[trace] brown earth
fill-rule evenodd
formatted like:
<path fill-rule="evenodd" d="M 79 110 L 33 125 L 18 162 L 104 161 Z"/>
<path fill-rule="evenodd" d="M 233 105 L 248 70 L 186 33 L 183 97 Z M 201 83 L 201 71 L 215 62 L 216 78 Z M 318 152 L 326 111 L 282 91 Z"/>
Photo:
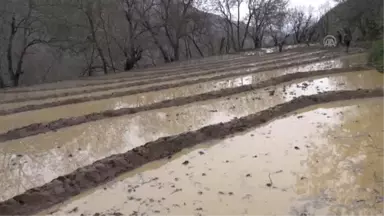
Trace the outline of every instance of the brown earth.
<path fill-rule="evenodd" d="M 38 96 L 23 98 L 19 98 L 7 100 L 3 100 L 2 103 L 12 103 L 23 102 L 29 100 L 40 100 L 59 97 L 72 96 L 84 94 L 89 93 L 100 92 L 110 90 L 119 89 L 138 86 L 151 84 L 155 84 L 161 82 L 173 81 L 175 80 L 189 78 L 196 73 L 199 73 L 199 75 L 208 75 L 215 74 L 223 72 L 227 72 L 231 70 L 239 70 L 249 68 L 252 66 L 246 65 L 246 63 L 250 64 L 249 59 L 242 64 L 238 66 L 233 66 L 229 65 L 226 67 L 220 67 L 219 69 L 209 68 L 203 68 L 199 71 L 189 72 L 183 71 L 182 75 L 179 70 L 177 73 L 180 75 L 172 77 L 166 77 L 173 74 L 167 73 L 159 74 L 151 76 L 148 81 L 148 77 L 140 78 L 138 79 L 147 79 L 141 81 L 135 82 L 135 80 L 126 78 L 117 80 L 111 83 L 122 83 L 115 86 L 107 86 L 96 88 L 67 92 L 46 95 L 42 96 Z M 274 61 L 262 62 L 256 66 L 259 67 L 265 66 L 267 65 L 287 63 L 293 61 L 298 60 L 303 58 L 303 56 L 293 57 L 288 59 L 278 58 Z M 87 83 L 91 85 L 84 85 L 87 86 L 92 86 L 110 84 L 112 84 L 108 82 L 104 82 L 100 83 Z M 312 55 L 310 54 L 305 57 L 311 56 L 315 57 L 324 55 L 327 53 L 318 53 Z M 204 69 L 211 69 L 211 71 L 204 72 Z"/>
<path fill-rule="evenodd" d="M 94 121 L 101 120 L 106 118 L 122 116 L 155 109 L 166 108 L 174 106 L 181 106 L 190 103 L 224 97 L 243 92 L 250 91 L 291 81 L 298 79 L 307 78 L 322 75 L 328 75 L 340 73 L 344 73 L 361 71 L 369 69 L 366 67 L 353 67 L 349 68 L 346 68 L 305 72 L 300 72 L 281 76 L 269 79 L 259 83 L 251 85 L 247 85 L 238 87 L 225 89 L 196 95 L 167 100 L 152 104 L 135 108 L 123 108 L 115 110 L 107 110 L 102 112 L 89 114 L 83 116 L 60 119 L 46 123 L 39 123 L 31 124 L 21 128 L 14 129 L 0 135 L 0 142 L 3 142 L 11 140 L 18 139 L 39 134 L 58 130 L 62 128 L 68 127 Z"/>
<path fill-rule="evenodd" d="M 0 203 L 0 213 L 3 215 L 30 215 L 53 206 L 85 191 L 112 180 L 123 173 L 130 171 L 152 161 L 164 158 L 169 157 L 185 148 L 188 148 L 205 141 L 225 138 L 232 134 L 246 131 L 248 129 L 255 127 L 299 109 L 318 104 L 344 100 L 380 97 L 384 97 L 384 90 L 382 88 L 371 90 L 335 91 L 315 95 L 298 97 L 289 102 L 278 105 L 269 109 L 224 123 L 217 124 L 204 127 L 198 130 L 168 137 L 164 137 L 141 146 L 122 154 L 113 155 L 109 157 L 102 159 L 88 166 L 79 169 L 67 175 L 59 177 L 48 183 L 40 187 L 34 188 L 27 191 L 6 201 Z"/>
<path fill-rule="evenodd" d="M 222 79 L 235 76 L 232 74 L 223 74 L 225 75 L 214 76 L 216 77 L 203 78 L 195 80 L 190 80 L 184 81 L 177 83 L 166 84 L 140 89 L 134 89 L 126 91 L 120 92 L 116 92 L 108 94 L 103 95 L 91 96 L 79 98 L 67 99 L 67 100 L 51 102 L 47 103 L 39 104 L 28 105 L 12 109 L 0 110 L 0 116 L 3 116 L 16 113 L 35 110 L 52 107 L 64 105 L 80 103 L 89 101 L 106 99 L 107 98 L 113 98 L 131 95 L 147 92 L 156 91 L 170 88 L 174 88 L 198 83 L 205 82 Z M 246 75 L 251 74 L 273 70 L 281 68 L 291 67 L 306 64 L 332 59 L 339 56 L 336 54 L 317 60 L 313 60 L 303 61 L 299 63 L 290 63 L 277 66 L 271 66 L 258 69 L 255 71 L 247 71 L 239 73 L 236 73 L 236 76 Z"/>
<path fill-rule="evenodd" d="M 152 78 L 157 77 L 161 77 L 167 75 L 171 75 L 183 73 L 196 71 L 196 69 L 202 70 L 203 69 L 215 68 L 215 66 L 220 65 L 221 67 L 225 66 L 229 66 L 241 62 L 248 62 L 254 60 L 258 62 L 272 59 L 281 58 L 281 54 L 269 54 L 263 57 L 257 58 L 253 56 L 238 60 L 232 61 L 227 59 L 223 60 L 217 60 L 212 63 L 196 63 L 200 66 L 188 65 L 191 67 L 178 67 L 177 65 L 167 68 L 158 67 L 152 68 L 157 70 L 146 69 L 136 70 L 125 73 L 120 73 L 121 76 L 117 77 L 113 77 L 113 74 L 106 75 L 102 76 L 94 77 L 79 78 L 78 80 L 87 81 L 91 81 L 91 83 L 84 83 L 80 85 L 76 85 L 76 87 L 95 86 L 100 85 L 117 83 L 136 80 Z M 20 93 L 34 91 L 43 91 L 55 89 L 58 89 L 57 86 L 51 87 L 47 87 L 43 88 L 39 86 L 39 89 L 33 89 L 34 85 L 29 87 L 24 87 L 13 89 L 14 88 L 4 89 L 0 90 L 0 93 Z M 60 87 L 60 89 L 66 89 L 73 88 L 73 86 L 67 86 L 63 87 Z M 137 77 L 137 73 L 140 73 L 139 77 Z M 56 83 L 60 86 L 60 81 Z M 162 72 L 164 71 L 173 71 L 171 72 Z M 98 81 L 104 81 L 102 82 L 97 82 Z M 92 81 L 93 81 L 97 81 L 94 83 Z"/>

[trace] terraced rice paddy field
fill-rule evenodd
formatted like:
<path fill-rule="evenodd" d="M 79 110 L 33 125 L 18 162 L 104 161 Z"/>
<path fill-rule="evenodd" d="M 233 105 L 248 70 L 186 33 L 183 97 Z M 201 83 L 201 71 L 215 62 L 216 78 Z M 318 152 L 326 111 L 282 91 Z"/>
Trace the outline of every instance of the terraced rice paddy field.
<path fill-rule="evenodd" d="M 94 216 L 113 215 L 227 215 L 231 214 L 274 215 L 383 215 L 383 75 L 366 66 L 366 54 L 356 49 L 347 54 L 334 50 L 311 49 L 293 49 L 280 53 L 250 55 L 245 53 L 171 64 L 166 66 L 104 76 L 4 90 L 0 92 L 0 215 L 90 215 Z"/>

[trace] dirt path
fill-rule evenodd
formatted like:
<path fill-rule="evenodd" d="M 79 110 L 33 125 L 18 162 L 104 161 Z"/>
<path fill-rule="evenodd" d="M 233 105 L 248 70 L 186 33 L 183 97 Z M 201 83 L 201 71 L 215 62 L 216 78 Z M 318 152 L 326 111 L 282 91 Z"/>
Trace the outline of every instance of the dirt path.
<path fill-rule="evenodd" d="M 235 133 L 242 132 L 252 127 L 258 126 L 276 118 L 287 114 L 296 110 L 317 104 L 345 100 L 366 98 L 383 97 L 384 95 L 383 89 L 376 89 L 374 90 L 366 90 L 344 91 L 322 93 L 317 95 L 303 96 L 269 109 L 224 123 L 204 127 L 198 130 L 170 137 L 165 137 L 129 151 L 123 154 L 114 155 L 103 159 L 65 176 L 60 177 L 47 184 L 37 188 L 32 189 L 7 201 L 0 203 L 0 213 L 7 215 L 28 215 L 33 214 L 66 200 L 71 197 L 109 181 L 125 172 L 130 171 L 151 161 L 157 160 L 171 156 L 185 148 L 191 147 L 199 143 L 215 139 L 221 139 Z"/>
<path fill-rule="evenodd" d="M 263 88 L 270 86 L 274 86 L 282 83 L 305 78 L 309 78 L 317 76 L 323 76 L 335 74 L 352 72 L 354 73 L 368 69 L 364 67 L 354 67 L 356 68 L 324 70 L 307 72 L 301 72 L 275 77 L 256 84 L 248 85 L 232 88 L 218 90 L 192 96 L 172 98 L 172 99 L 133 108 L 124 108 L 113 110 L 108 110 L 97 113 L 93 113 L 86 115 L 77 117 L 65 118 L 50 122 L 45 123 L 41 122 L 16 129 L 12 129 L 6 133 L 0 134 L 0 142 L 4 142 L 9 140 L 21 138 L 57 130 L 63 128 L 112 117 L 116 117 L 150 110 L 157 109 L 166 108 L 174 106 L 180 106 L 196 102 L 209 100 L 232 95 Z M 17 122 L 21 122 L 21 120 L 11 119 L 7 125 Z"/>

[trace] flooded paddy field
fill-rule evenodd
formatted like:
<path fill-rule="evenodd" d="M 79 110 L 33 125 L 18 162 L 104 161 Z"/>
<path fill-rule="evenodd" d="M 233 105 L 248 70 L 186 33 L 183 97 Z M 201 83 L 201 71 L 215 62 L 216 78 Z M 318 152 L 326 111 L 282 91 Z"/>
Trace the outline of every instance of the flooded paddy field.
<path fill-rule="evenodd" d="M 192 131 L 210 125 L 249 115 L 291 100 L 304 95 L 313 95 L 323 92 L 342 90 L 349 90 L 377 88 L 383 85 L 382 80 L 372 78 L 368 73 L 362 72 L 361 74 L 355 73 L 338 74 L 324 77 L 314 77 L 311 81 L 299 80 L 261 89 L 223 97 L 217 99 L 199 102 L 173 107 L 146 111 L 114 118 L 108 118 L 98 121 L 75 125 L 46 133 L 14 140 L 10 140 L 1 144 L 0 149 L 3 153 L 4 159 L 1 166 L 13 168 L 0 174 L 2 178 L 8 178 L 1 187 L 3 191 L 8 192 L 12 195 L 47 182 L 58 176 L 71 172 L 76 169 L 113 154 L 125 152 L 161 137 L 175 135 L 188 131 Z M 33 127 L 23 131 L 16 131 L 21 135 L 31 130 L 44 131 L 46 127 L 38 128 Z M 23 155 L 22 160 L 18 160 L 17 154 Z M 21 182 L 13 181 L 18 178 Z M 20 176 L 20 169 L 24 171 Z M 42 114 L 41 119 L 47 115 Z"/>
<path fill-rule="evenodd" d="M 363 100 L 346 101 L 314 106 L 296 112 L 241 134 L 237 134 L 227 139 L 203 143 L 193 148 L 185 150 L 171 158 L 150 163 L 132 172 L 124 174 L 112 182 L 86 193 L 50 210 L 55 215 L 66 214 L 75 215 L 81 213 L 85 215 L 120 213 L 124 215 L 149 215 L 210 214 L 225 215 L 230 214 L 273 215 L 379 215 L 383 213 L 383 125 L 383 99 L 367 99 Z"/>
<path fill-rule="evenodd" d="M 0 214 L 81 215 L 99 216 L 114 215 L 219 215 L 238 214 L 273 215 L 381 215 L 383 211 L 383 75 L 365 66 L 367 54 L 346 54 L 311 50 L 304 52 L 293 51 L 265 55 L 260 58 L 242 55 L 198 60 L 193 62 L 148 69 L 140 75 L 116 75 L 69 82 L 49 93 L 49 85 L 29 87 L 36 92 L 5 90 L 2 96 L 0 124 Z M 14 110 L 7 114 L 3 110 Z"/>
<path fill-rule="evenodd" d="M 164 90 L 152 91 L 126 96 L 109 98 L 98 100 L 92 100 L 81 103 L 75 103 L 71 104 L 69 100 L 67 104 L 53 106 L 50 102 L 39 101 L 41 108 L 37 107 L 24 106 L 25 112 L 11 114 L 0 116 L 0 120 L 7 123 L 0 126 L 0 132 L 5 132 L 12 129 L 39 122 L 47 122 L 62 118 L 73 117 L 109 110 L 113 110 L 121 108 L 134 107 L 138 107 L 173 99 L 180 97 L 184 97 L 196 95 L 219 90 L 241 86 L 250 85 L 276 77 L 290 74 L 335 68 L 350 67 L 344 63 L 346 57 L 342 59 L 330 60 L 318 63 L 306 64 L 299 66 L 285 68 L 257 73 L 243 76 L 205 82 L 173 88 L 165 88 Z M 372 71 L 366 75 L 364 72 L 357 72 L 356 77 L 364 76 L 374 82 L 380 82 L 380 75 Z M 17 105 L 18 107 L 3 105 L 3 107 L 17 110 L 24 107 L 19 103 L 9 105 Z M 43 116 L 37 119 L 36 116 Z M 49 107 L 44 108 L 45 104 Z M 51 102 L 56 99 L 50 99 Z"/>
<path fill-rule="evenodd" d="M 135 89 L 148 87 L 152 85 L 176 83 L 178 82 L 190 80 L 195 80 L 214 77 L 233 74 L 243 74 L 249 71 L 265 70 L 265 68 L 276 67 L 283 67 L 288 64 L 291 65 L 295 64 L 300 65 L 300 62 L 304 62 L 301 64 L 319 59 L 318 55 L 325 52 L 323 51 L 319 51 L 314 53 L 295 55 L 279 59 L 275 59 L 272 61 L 264 61 L 256 63 L 247 64 L 241 63 L 241 66 L 237 67 L 224 67 L 214 68 L 207 70 L 198 70 L 193 72 L 178 74 L 175 76 L 165 74 L 166 78 L 163 74 L 159 77 L 151 75 L 150 78 L 145 77 L 134 80 L 130 78 L 124 79 L 119 79 L 112 83 L 106 82 L 105 80 L 99 83 L 87 83 L 92 84 L 77 88 L 66 89 L 42 90 L 32 92 L 10 93 L 0 95 L 4 103 L 19 102 L 34 100 L 40 100 L 49 98 L 66 97 L 67 99 L 74 98 L 78 95 L 90 93 L 97 94 L 106 94 L 109 92 L 113 92 L 126 91 L 130 89 Z M 323 57 L 328 57 L 324 53 Z"/>

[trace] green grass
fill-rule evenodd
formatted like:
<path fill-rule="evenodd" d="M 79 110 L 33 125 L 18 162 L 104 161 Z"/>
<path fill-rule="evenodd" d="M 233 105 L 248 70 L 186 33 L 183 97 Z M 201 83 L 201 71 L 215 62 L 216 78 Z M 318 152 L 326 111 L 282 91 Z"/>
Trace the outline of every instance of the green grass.
<path fill-rule="evenodd" d="M 383 73 L 384 69 L 383 60 L 384 56 L 383 52 L 384 52 L 383 44 L 383 40 L 380 40 L 373 42 L 369 57 L 369 64 L 375 67 L 379 72 Z"/>

